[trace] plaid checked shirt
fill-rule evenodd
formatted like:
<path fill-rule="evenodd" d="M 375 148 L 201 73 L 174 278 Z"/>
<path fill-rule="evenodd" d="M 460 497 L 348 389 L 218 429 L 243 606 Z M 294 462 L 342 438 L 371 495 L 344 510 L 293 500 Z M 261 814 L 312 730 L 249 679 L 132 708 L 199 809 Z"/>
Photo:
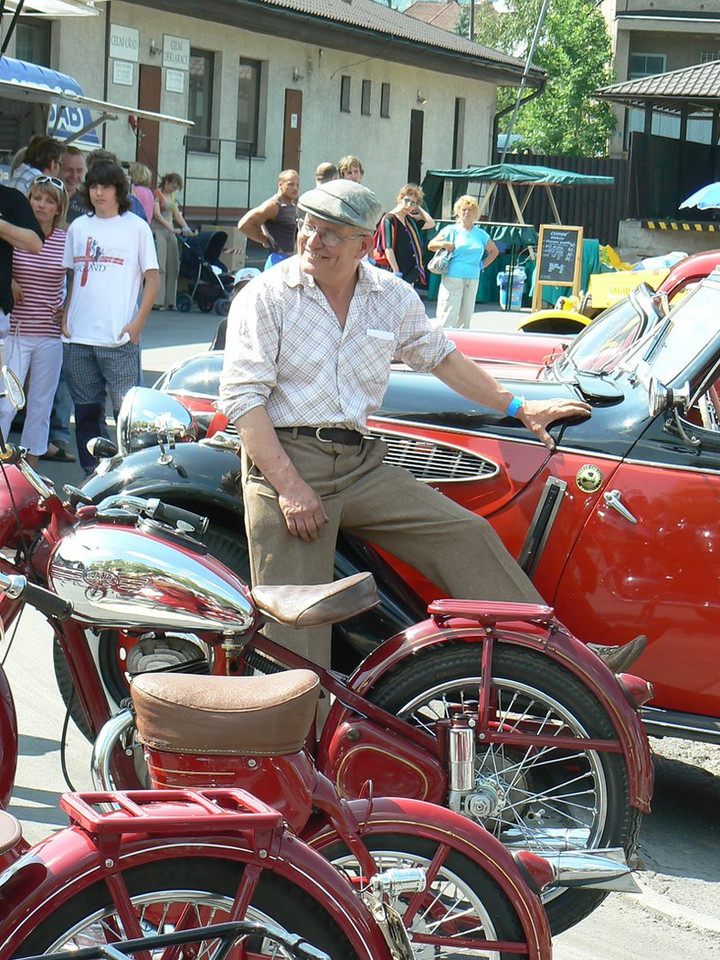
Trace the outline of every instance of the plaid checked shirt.
<path fill-rule="evenodd" d="M 442 332 L 430 326 L 419 298 L 409 285 L 390 274 L 360 261 L 358 279 L 344 330 L 312 277 L 302 272 L 296 255 L 252 281 L 233 302 L 229 317 L 219 408 L 233 422 L 257 405 L 264 405 L 274 427 L 313 426 L 341 426 L 367 433 L 366 418 L 380 406 L 387 387 L 392 359 L 398 358 L 417 371 L 432 371 L 455 347 Z"/>

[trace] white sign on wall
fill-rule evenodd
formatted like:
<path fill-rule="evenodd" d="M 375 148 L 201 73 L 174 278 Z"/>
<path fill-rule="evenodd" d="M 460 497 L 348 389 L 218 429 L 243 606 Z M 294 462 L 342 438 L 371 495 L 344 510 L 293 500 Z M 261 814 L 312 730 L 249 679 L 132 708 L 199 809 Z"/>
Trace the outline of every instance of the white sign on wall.
<path fill-rule="evenodd" d="M 189 70 L 190 48 L 190 40 L 186 38 L 182 38 L 169 35 L 163 35 L 163 66 L 177 70 Z"/>
<path fill-rule="evenodd" d="M 167 69 L 165 73 L 165 91 L 183 94 L 184 93 L 185 85 L 185 72 L 181 70 Z"/>
<path fill-rule="evenodd" d="M 132 86 L 134 81 L 134 65 L 132 62 L 120 60 L 113 60 L 112 80 L 114 84 L 119 85 Z"/>
<path fill-rule="evenodd" d="M 110 43 L 109 56 L 115 59 L 135 62 L 139 62 L 139 30 L 129 27 L 111 24 L 110 29 Z"/>

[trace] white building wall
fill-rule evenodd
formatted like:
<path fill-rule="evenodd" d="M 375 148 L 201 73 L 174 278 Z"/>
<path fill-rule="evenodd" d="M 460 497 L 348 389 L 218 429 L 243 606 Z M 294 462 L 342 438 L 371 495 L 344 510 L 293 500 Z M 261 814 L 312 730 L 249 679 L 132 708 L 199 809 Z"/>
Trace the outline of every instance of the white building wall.
<path fill-rule="evenodd" d="M 267 120 L 264 157 L 252 162 L 251 206 L 274 194 L 282 160 L 285 89 L 301 90 L 303 97 L 300 173 L 302 190 L 313 186 L 316 164 L 351 154 L 360 156 L 365 168 L 365 183 L 376 191 L 384 207 L 389 208 L 407 177 L 411 110 L 420 109 L 424 111 L 423 170 L 451 167 L 455 98 L 466 100 L 463 164 L 490 163 L 491 132 L 496 92 L 494 85 L 315 46 L 186 17 L 168 14 L 114 0 L 110 8 L 111 23 L 139 30 L 138 63 L 133 64 L 133 86 L 112 83 L 112 60 L 107 60 L 105 10 L 96 18 L 57 21 L 54 37 L 55 67 L 76 77 L 88 95 L 131 107 L 138 106 L 139 64 L 162 66 L 162 55 L 150 55 L 151 39 L 161 51 L 164 33 L 190 39 L 192 47 L 215 52 L 214 121 L 213 135 L 231 140 L 236 137 L 238 57 L 267 61 Z M 185 128 L 163 124 L 160 131 L 159 174 L 173 169 L 183 173 Z M 129 162 L 136 158 L 135 138 L 126 118 L 106 124 L 105 146 Z M 187 116 L 187 77 L 183 95 L 166 91 L 164 70 L 161 112 L 178 116 Z M 196 205 L 215 204 L 214 184 L 190 186 L 186 202 Z M 220 206 L 244 207 L 246 192 L 241 185 L 228 185 L 221 197 Z M 222 173 L 226 177 L 245 177 L 246 161 L 234 159 L 234 150 L 227 150 Z M 351 76 L 351 113 L 340 113 L 340 77 Z M 214 156 L 201 157 L 193 156 L 193 168 L 214 178 L 217 162 Z M 371 116 L 361 116 L 361 81 L 372 80 Z M 390 119 L 380 118 L 381 83 L 391 84 Z M 418 105 L 418 90 L 428 102 Z M 108 74 L 107 91 L 104 87 L 106 63 Z"/>

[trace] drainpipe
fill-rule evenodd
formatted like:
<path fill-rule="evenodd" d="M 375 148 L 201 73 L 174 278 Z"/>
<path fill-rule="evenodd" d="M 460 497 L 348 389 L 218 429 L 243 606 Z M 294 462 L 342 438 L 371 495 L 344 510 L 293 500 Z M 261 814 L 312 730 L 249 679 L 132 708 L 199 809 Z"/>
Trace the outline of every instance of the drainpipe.
<path fill-rule="evenodd" d="M 108 88 L 109 82 L 108 73 L 108 69 L 110 49 L 110 31 L 112 2 L 109 0 L 105 5 L 105 18 L 104 58 L 103 71 L 104 76 L 103 85 L 103 100 L 108 103 Z M 107 124 L 103 122 L 101 135 L 102 147 L 106 148 L 106 136 Z"/>

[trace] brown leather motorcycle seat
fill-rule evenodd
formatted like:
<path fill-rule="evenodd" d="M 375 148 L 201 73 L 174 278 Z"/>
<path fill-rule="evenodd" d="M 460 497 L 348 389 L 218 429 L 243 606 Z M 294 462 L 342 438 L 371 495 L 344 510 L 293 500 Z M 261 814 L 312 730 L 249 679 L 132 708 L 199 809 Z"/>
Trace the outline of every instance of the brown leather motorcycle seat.
<path fill-rule="evenodd" d="M 278 622 L 297 629 L 339 622 L 367 611 L 379 603 L 376 585 L 371 573 L 359 573 L 328 584 L 312 585 L 257 585 L 251 591 L 256 607 L 266 616 Z"/>
<path fill-rule="evenodd" d="M 4 811 L 0 811 L 0 854 L 10 850 L 16 845 L 21 838 L 22 834 L 22 829 L 18 820 L 12 815 Z"/>
<path fill-rule="evenodd" d="M 135 710 L 138 740 L 146 746 L 175 753 L 271 756 L 280 756 L 298 752 L 302 748 L 313 722 L 320 689 L 318 677 L 308 670 L 290 670 L 268 676 L 236 677 L 144 673 L 134 678 L 130 690 Z"/>

